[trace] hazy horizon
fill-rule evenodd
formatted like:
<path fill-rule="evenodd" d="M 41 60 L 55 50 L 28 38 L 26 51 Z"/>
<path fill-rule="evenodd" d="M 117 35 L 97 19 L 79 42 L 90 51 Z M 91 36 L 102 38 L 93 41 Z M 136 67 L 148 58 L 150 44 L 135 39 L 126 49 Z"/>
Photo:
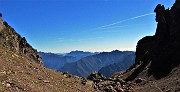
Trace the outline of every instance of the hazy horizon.
<path fill-rule="evenodd" d="M 65 54 L 69 53 L 73 51 L 80 51 L 87 52 L 96 53 L 107 52 L 111 52 L 117 50 L 117 49 L 110 51 L 98 51 L 100 52 L 96 51 L 88 51 L 78 50 L 74 50 L 67 52 L 50 52 L 38 51 L 39 52 L 49 53 L 60 54 Z M 119 51 L 123 51 L 121 52 L 128 51 L 132 51 L 130 50 L 118 50 Z M 134 50 L 134 52 L 135 52 L 135 51 Z"/>
<path fill-rule="evenodd" d="M 127 51 L 135 51 L 137 42 L 143 37 L 146 36 L 154 35 L 156 30 L 156 26 L 154 10 L 157 4 L 163 4 L 167 8 L 173 5 L 176 0 L 150 0 L 146 1 L 142 0 L 76 0 L 33 0 L 0 0 L 0 11 L 3 16 L 3 20 L 8 22 L 20 35 L 24 36 L 27 40 L 33 47 L 39 51 L 47 52 L 60 53 L 65 53 L 76 50 L 94 52 L 101 52 L 105 51 L 109 52 L 114 50 Z"/>

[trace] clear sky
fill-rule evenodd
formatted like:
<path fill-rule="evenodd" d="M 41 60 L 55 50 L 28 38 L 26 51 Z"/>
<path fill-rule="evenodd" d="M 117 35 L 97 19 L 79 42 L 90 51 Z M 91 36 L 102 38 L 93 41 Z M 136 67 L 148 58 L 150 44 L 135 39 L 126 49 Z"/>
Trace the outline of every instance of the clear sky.
<path fill-rule="evenodd" d="M 92 51 L 92 52 L 99 51 L 109 51 L 118 49 L 119 50 L 134 50 L 135 52 L 137 41 L 145 36 L 154 35 L 156 28 L 155 15 L 153 12 L 157 4 L 163 4 L 167 8 L 172 6 L 175 0 L 0 0 L 0 11 L 3 15 L 3 19 L 9 23 L 18 33 L 25 37 L 30 44 L 39 51 L 52 52 L 60 53 L 63 52 L 68 52 L 73 50 L 77 50 Z"/>

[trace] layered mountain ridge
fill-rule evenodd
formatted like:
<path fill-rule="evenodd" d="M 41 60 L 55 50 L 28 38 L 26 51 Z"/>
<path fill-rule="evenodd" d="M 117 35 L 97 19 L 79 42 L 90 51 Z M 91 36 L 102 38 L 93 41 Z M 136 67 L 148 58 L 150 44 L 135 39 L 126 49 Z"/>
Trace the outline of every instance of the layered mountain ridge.
<path fill-rule="evenodd" d="M 125 53 L 124 57 L 121 58 L 121 60 L 115 63 L 102 67 L 99 71 L 101 73 L 107 78 L 111 77 L 114 73 L 118 72 L 122 72 L 126 70 L 135 63 L 135 52 L 129 52 L 131 51 L 127 52 L 127 54 L 125 51 L 126 55 Z"/>
<path fill-rule="evenodd" d="M 78 51 L 71 51 L 71 52 L 63 54 L 64 55 L 52 53 L 39 52 L 39 53 L 43 60 L 43 62 L 45 66 L 45 67 L 55 70 L 57 70 L 64 66 L 64 64 L 70 63 L 80 60 L 82 58 L 93 55 L 98 54 L 98 52 L 94 53 L 90 52 Z"/>
<path fill-rule="evenodd" d="M 91 73 L 95 71 L 99 71 L 101 68 L 111 64 L 118 63 L 122 63 L 120 64 L 125 65 L 130 62 L 133 64 L 134 62 L 133 56 L 131 61 L 127 59 L 131 57 L 128 55 L 135 56 L 133 51 L 128 51 L 130 52 L 124 51 L 124 52 L 116 50 L 115 50 L 111 52 L 104 52 L 94 55 L 85 57 L 77 61 L 72 63 L 68 63 L 63 66 L 63 67 L 58 70 L 58 71 L 63 72 L 67 72 L 71 74 L 80 76 L 85 77 L 89 76 L 90 74 Z M 131 66 L 129 65 L 125 66 L 127 67 Z M 103 73 L 105 74 L 104 71 Z"/>
<path fill-rule="evenodd" d="M 154 36 L 149 36 L 145 37 L 138 41 L 137 45 L 136 52 L 135 64 L 128 69 L 127 71 L 123 72 L 117 73 L 110 78 L 106 79 L 99 73 L 94 73 L 89 76 L 88 75 L 88 79 L 84 78 L 83 79 L 64 73 L 65 74 L 55 72 L 51 70 L 44 68 L 42 65 L 41 59 L 38 54 L 36 50 L 31 47 L 24 38 L 20 37 L 9 25 L 0 18 L 0 91 L 5 92 L 41 92 L 45 91 L 54 92 L 64 92 L 62 91 L 71 92 L 95 92 L 93 91 L 102 92 L 180 92 L 180 67 L 179 63 L 180 59 L 180 16 L 180 0 L 176 0 L 175 4 L 170 9 L 165 9 L 164 6 L 159 4 L 155 9 L 156 15 L 156 21 L 158 22 L 156 32 Z M 100 60 L 98 64 L 102 62 Z M 78 63 L 75 65 L 79 65 Z M 99 67 L 96 68 L 100 69 Z"/>
<path fill-rule="evenodd" d="M 77 51 L 71 51 L 71 52 L 66 54 L 65 56 L 70 56 L 78 58 L 76 59 L 78 60 L 85 57 L 97 54 L 100 52 L 89 52 L 81 51 L 75 50 Z"/>
<path fill-rule="evenodd" d="M 41 56 L 45 67 L 49 68 L 50 69 L 56 70 L 63 66 L 65 64 L 69 62 L 73 62 L 77 60 L 75 57 L 70 56 L 66 56 L 58 55 L 53 53 L 49 53 L 39 52 L 40 56 Z"/>

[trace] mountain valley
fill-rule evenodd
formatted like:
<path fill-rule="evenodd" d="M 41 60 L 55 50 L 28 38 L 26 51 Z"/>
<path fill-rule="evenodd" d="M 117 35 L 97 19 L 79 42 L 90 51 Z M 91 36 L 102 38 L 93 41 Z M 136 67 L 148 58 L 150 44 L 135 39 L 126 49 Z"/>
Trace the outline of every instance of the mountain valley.
<path fill-rule="evenodd" d="M 3 16 L 0 12 L 0 92 L 180 92 L 180 36 L 180 0 L 176 0 L 174 4 L 171 8 L 165 9 L 164 5 L 158 4 L 154 10 L 156 14 L 156 18 L 157 26 L 156 30 L 155 35 L 151 36 L 146 36 L 139 40 L 136 47 L 136 52 L 132 51 L 121 51 L 115 50 L 111 52 L 105 52 L 95 53 L 79 51 L 73 51 L 67 54 L 63 55 L 56 54 L 50 53 L 39 52 L 35 49 L 27 42 L 26 38 L 17 33 L 7 22 L 2 19 Z"/>

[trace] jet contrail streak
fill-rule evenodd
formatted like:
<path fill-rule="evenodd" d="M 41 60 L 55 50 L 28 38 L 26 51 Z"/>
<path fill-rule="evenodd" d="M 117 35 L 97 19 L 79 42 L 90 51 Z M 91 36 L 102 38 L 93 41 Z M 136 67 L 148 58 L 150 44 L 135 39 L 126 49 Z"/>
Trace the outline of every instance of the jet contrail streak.
<path fill-rule="evenodd" d="M 112 26 L 126 21 L 132 20 L 143 17 L 150 15 L 156 14 L 154 13 L 147 13 L 149 14 L 145 14 L 137 16 L 127 19 L 123 20 L 113 23 L 99 27 L 97 28 L 103 28 Z"/>

